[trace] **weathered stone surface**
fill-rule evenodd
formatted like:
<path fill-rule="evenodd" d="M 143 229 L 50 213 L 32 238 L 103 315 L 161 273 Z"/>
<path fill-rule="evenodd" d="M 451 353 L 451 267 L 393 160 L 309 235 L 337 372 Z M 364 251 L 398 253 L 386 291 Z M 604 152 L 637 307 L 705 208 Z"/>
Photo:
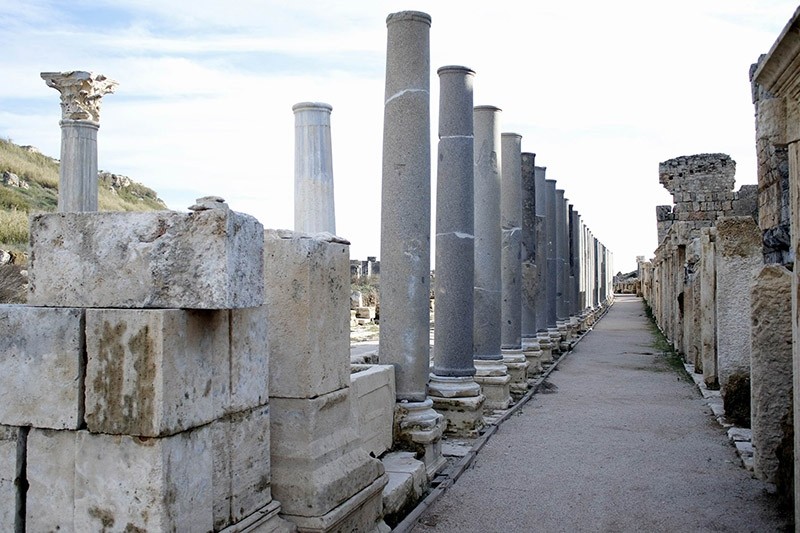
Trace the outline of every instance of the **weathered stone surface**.
<path fill-rule="evenodd" d="M 384 512 L 387 522 L 397 523 L 402 516 L 404 511 L 415 504 L 424 494 L 428 487 L 428 481 L 424 463 L 416 459 L 413 452 L 399 452 L 388 453 L 382 460 L 390 481 L 383 490 Z"/>
<path fill-rule="evenodd" d="M 752 440 L 754 449 L 754 474 L 760 478 L 771 482 L 775 481 L 779 464 L 776 452 L 785 434 L 780 422 L 792 408 L 792 363 L 791 272 L 779 265 L 767 265 L 762 268 L 755 281 L 752 291 L 751 411 Z"/>
<path fill-rule="evenodd" d="M 286 514 L 311 517 L 322 516 L 346 501 L 376 480 L 384 472 L 380 462 L 368 456 L 361 447 L 360 438 L 355 434 L 348 387 L 310 399 L 284 398 L 271 398 L 271 446 L 272 490 L 275 497 L 282 505 Z"/>
<path fill-rule="evenodd" d="M 83 431 L 57 431 L 32 429 L 28 438 L 27 474 L 29 485 L 26 507 L 26 523 L 28 531 L 98 531 L 105 530 L 152 531 L 182 530 L 207 531 L 212 530 L 212 461 L 210 426 L 166 438 L 151 439 L 125 436 L 96 435 Z"/>
<path fill-rule="evenodd" d="M 699 312 L 701 319 L 701 353 L 704 383 L 711 389 L 719 389 L 717 369 L 716 344 L 716 291 L 715 248 L 715 230 L 711 228 L 704 228 L 701 232 L 702 257 L 700 275 L 700 305 Z"/>
<path fill-rule="evenodd" d="M 522 234 L 521 135 L 514 133 L 501 133 L 502 159 L 501 218 L 502 235 L 501 256 L 501 290 L 502 294 L 501 311 L 501 346 L 503 350 L 514 350 L 521 349 L 521 315 L 522 311 L 521 294 L 521 238 Z"/>
<path fill-rule="evenodd" d="M 86 423 L 91 432 L 147 436 L 151 437 L 171 434 L 215 420 L 221 415 L 229 394 L 230 366 L 214 362 L 224 363 L 229 353 L 229 317 L 226 311 L 91 309 L 86 311 L 87 348 L 86 395 Z"/>
<path fill-rule="evenodd" d="M 258 307 L 243 309 L 234 309 L 229 311 L 230 329 L 230 347 L 229 356 L 223 351 L 221 365 L 228 365 L 230 370 L 229 399 L 224 401 L 223 408 L 224 413 L 233 413 L 265 405 L 268 401 L 269 391 L 269 363 L 268 309 L 265 304 Z M 215 382 L 222 380 L 226 374 L 225 370 L 215 365 L 214 372 Z"/>
<path fill-rule="evenodd" d="M 272 500 L 270 488 L 270 452 L 269 409 L 266 406 L 227 416 L 212 423 L 211 432 L 213 443 L 213 460 L 214 526 L 216 530 L 238 522 L 265 506 Z"/>
<path fill-rule="evenodd" d="M 38 214 L 31 217 L 31 254 L 29 303 L 38 306 L 79 307 L 228 309 L 260 306 L 264 303 L 263 280 L 263 226 L 251 216 L 224 209 L 208 209 L 187 214 L 174 212 L 120 213 L 74 213 Z"/>
<path fill-rule="evenodd" d="M 279 268 L 269 267 L 265 272 L 267 298 L 269 343 L 270 394 L 275 397 L 290 398 L 312 398 L 350 386 L 349 354 L 349 246 L 329 239 L 286 231 L 267 230 L 265 240 L 265 260 L 267 265 L 279 265 Z"/>
<path fill-rule="evenodd" d="M 335 216 L 330 117 L 332 108 L 329 104 L 318 102 L 301 102 L 292 107 L 295 116 L 294 223 L 295 231 L 309 233 L 327 232 L 335 235 Z"/>
<path fill-rule="evenodd" d="M 76 429 L 83 423 L 83 382 L 85 371 L 83 359 L 84 340 L 83 323 L 83 310 L 69 308 L 49 309 L 12 305 L 0 305 L 0 424 L 59 429 Z"/>
<path fill-rule="evenodd" d="M 27 429 L 17 427 L 0 425 L 0 524 L 10 531 L 22 523 L 21 506 L 23 502 L 21 488 L 25 473 L 23 469 L 25 446 L 27 435 Z"/>
<path fill-rule="evenodd" d="M 377 458 L 385 452 L 391 448 L 393 443 L 393 423 L 395 400 L 394 366 L 388 365 L 357 365 L 351 375 L 351 402 L 353 410 L 353 419 L 357 425 L 357 433 L 361 438 L 363 449 Z"/>

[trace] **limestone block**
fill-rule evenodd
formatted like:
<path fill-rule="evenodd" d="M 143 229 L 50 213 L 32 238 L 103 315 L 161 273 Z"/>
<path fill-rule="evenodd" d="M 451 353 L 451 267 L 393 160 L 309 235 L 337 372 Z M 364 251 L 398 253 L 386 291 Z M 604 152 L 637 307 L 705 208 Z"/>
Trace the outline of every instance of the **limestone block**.
<path fill-rule="evenodd" d="M 281 398 L 271 398 L 270 407 L 272 489 L 274 497 L 281 502 L 285 514 L 304 516 L 321 516 L 343 503 L 376 480 L 384 472 L 381 463 L 367 455 L 360 445 L 351 411 L 349 387 L 311 399 Z"/>
<path fill-rule="evenodd" d="M 781 265 L 766 265 L 759 273 L 752 289 L 752 348 L 751 371 L 751 415 L 752 441 L 754 449 L 754 472 L 757 477 L 774 483 L 779 465 L 777 451 L 784 436 L 781 422 L 792 408 L 792 314 L 791 295 L 792 273 Z"/>
<path fill-rule="evenodd" d="M 12 531 L 16 525 L 21 524 L 21 515 L 20 517 L 22 498 L 19 489 L 25 474 L 23 470 L 25 445 L 25 440 L 27 436 L 27 430 L 22 428 L 10 426 L 0 426 L 0 523 Z"/>
<path fill-rule="evenodd" d="M 83 421 L 83 382 L 85 370 L 83 359 L 83 310 L 70 308 L 48 309 L 14 305 L 0 305 L 0 424 L 59 429 L 77 429 Z"/>
<path fill-rule="evenodd" d="M 395 403 L 394 367 L 390 365 L 359 365 L 353 370 L 359 370 L 351 373 L 351 401 L 353 409 L 353 418 L 357 425 L 357 434 L 361 437 L 362 445 L 365 451 L 376 457 L 380 456 L 392 447 L 393 439 L 393 422 Z"/>
<path fill-rule="evenodd" d="M 313 236 L 287 231 L 267 230 L 264 243 L 265 254 L 266 302 L 268 310 L 270 395 L 284 398 L 313 398 L 349 386 L 350 379 L 349 356 L 349 246 L 323 234 Z"/>
<path fill-rule="evenodd" d="M 270 451 L 269 408 L 266 406 L 227 416 L 211 424 L 213 450 L 214 528 L 218 530 L 240 521 L 267 505 L 272 500 L 270 488 Z"/>
<path fill-rule="evenodd" d="M 129 213 L 67 213 L 39 214 L 31 216 L 30 233 L 31 251 L 29 304 L 39 306 L 70 307 L 172 308 L 223 309 L 254 307 L 263 304 L 263 227 L 254 217 L 224 209 L 209 209 L 191 213 L 163 212 Z"/>
<path fill-rule="evenodd" d="M 89 309 L 86 313 L 87 348 L 86 391 L 86 422 L 90 432 L 146 436 L 150 437 L 167 435 L 216 420 L 222 413 L 222 407 L 227 401 L 230 380 L 229 367 L 224 360 L 228 355 L 229 328 L 228 311 L 170 310 Z"/>
<path fill-rule="evenodd" d="M 268 329 L 268 310 L 266 304 L 261 306 L 247 309 L 235 309 L 230 311 L 230 360 L 221 364 L 229 366 L 230 372 L 229 400 L 222 407 L 225 413 L 239 412 L 268 404 L 269 386 L 269 371 L 268 356 L 269 352 Z M 224 377 L 225 373 L 215 366 L 214 372 L 216 376 Z"/>
<path fill-rule="evenodd" d="M 136 437 L 92 434 L 86 431 L 59 431 L 32 429 L 28 437 L 27 460 L 28 489 L 26 507 L 26 525 L 28 531 L 99 531 L 103 530 L 146 531 L 212 531 L 212 461 L 210 428 L 206 426 L 200 429 L 165 438 L 152 439 Z"/>

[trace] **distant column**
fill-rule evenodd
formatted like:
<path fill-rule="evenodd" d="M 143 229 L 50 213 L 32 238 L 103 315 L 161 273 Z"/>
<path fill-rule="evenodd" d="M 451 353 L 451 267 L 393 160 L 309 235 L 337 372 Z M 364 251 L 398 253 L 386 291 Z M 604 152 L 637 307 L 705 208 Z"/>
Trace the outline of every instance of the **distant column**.
<path fill-rule="evenodd" d="M 295 117 L 294 216 L 294 231 L 311 234 L 324 232 L 335 234 L 335 215 L 330 118 L 332 106 L 326 103 L 312 102 L 304 102 L 293 105 L 292 109 Z"/>
<path fill-rule="evenodd" d="M 539 265 L 536 260 L 537 248 L 537 228 L 536 203 L 535 176 L 535 153 L 521 153 L 522 169 L 521 173 L 522 195 L 521 267 L 521 339 L 523 352 L 528 363 L 528 377 L 533 377 L 541 368 L 540 359 L 542 354 L 537 336 L 537 297 L 541 290 L 539 279 Z"/>
<path fill-rule="evenodd" d="M 535 262 L 537 266 L 537 276 L 539 289 L 535 295 L 537 324 L 537 336 L 541 353 L 541 362 L 547 363 L 552 361 L 552 345 L 547 331 L 548 321 L 548 293 L 549 289 L 548 274 L 548 263 L 547 204 L 546 179 L 546 167 L 535 166 L 535 184 L 536 236 L 536 247 Z"/>
<path fill-rule="evenodd" d="M 117 85 L 116 81 L 111 80 L 102 75 L 81 71 L 69 72 L 44 72 L 40 75 L 48 85 L 61 93 L 62 118 L 60 122 L 61 130 L 61 156 L 59 177 L 58 212 L 86 212 L 98 210 L 98 161 L 97 138 L 101 98 L 106 94 L 112 93 Z"/>
<path fill-rule="evenodd" d="M 502 319 L 501 338 L 503 358 L 511 378 L 511 393 L 515 396 L 522 396 L 527 390 L 527 363 L 522 351 L 521 336 L 521 229 L 522 224 L 521 145 L 521 136 L 515 133 L 503 133 L 501 137 L 502 157 L 501 220 L 502 231 L 501 272 L 502 296 L 501 315 Z"/>
<path fill-rule="evenodd" d="M 557 278 L 556 285 L 557 294 L 556 301 L 556 325 L 560 335 L 561 352 L 568 350 L 569 297 L 568 279 L 569 275 L 568 254 L 568 237 L 567 204 L 564 190 L 556 188 L 556 253 L 557 269 L 556 274 Z"/>
<path fill-rule="evenodd" d="M 474 380 L 473 348 L 472 335 L 464 335 L 473 328 L 474 248 L 473 182 L 474 178 L 473 155 L 473 85 L 474 71 L 462 66 L 446 66 L 437 70 L 440 80 L 439 133 L 437 178 L 436 259 L 434 368 L 430 376 L 429 391 L 435 409 L 443 414 L 447 421 L 446 433 L 461 436 L 476 436 L 484 424 L 482 411 L 484 400 L 480 387 Z"/>
<path fill-rule="evenodd" d="M 429 46 L 431 18 L 428 14 L 412 11 L 393 13 L 387 17 L 387 47 L 383 150 L 381 238 L 381 257 L 382 267 L 380 293 L 381 309 L 379 352 L 382 361 L 395 367 L 397 409 L 396 413 L 397 439 L 413 447 L 424 446 L 424 459 L 430 476 L 444 464 L 440 440 L 443 429 L 443 417 L 431 408 L 433 402 L 426 396 L 430 357 L 429 339 L 430 257 L 430 57 Z"/>
<path fill-rule="evenodd" d="M 557 327 L 558 276 L 559 266 L 557 254 L 557 239 L 556 180 L 545 180 L 546 192 L 546 221 L 547 245 L 547 329 L 552 345 L 552 353 L 560 353 L 560 334 Z"/>

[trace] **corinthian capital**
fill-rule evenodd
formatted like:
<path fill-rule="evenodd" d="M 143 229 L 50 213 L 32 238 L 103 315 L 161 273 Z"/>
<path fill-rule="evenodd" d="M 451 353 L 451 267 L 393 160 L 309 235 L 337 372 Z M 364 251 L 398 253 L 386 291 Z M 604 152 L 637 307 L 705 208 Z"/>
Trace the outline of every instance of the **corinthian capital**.
<path fill-rule="evenodd" d="M 107 78 L 103 75 L 80 71 L 72 71 L 68 72 L 42 72 L 41 76 L 49 86 L 58 90 L 61 94 L 62 120 L 86 120 L 99 123 L 100 100 L 106 94 L 113 92 L 118 83 Z"/>

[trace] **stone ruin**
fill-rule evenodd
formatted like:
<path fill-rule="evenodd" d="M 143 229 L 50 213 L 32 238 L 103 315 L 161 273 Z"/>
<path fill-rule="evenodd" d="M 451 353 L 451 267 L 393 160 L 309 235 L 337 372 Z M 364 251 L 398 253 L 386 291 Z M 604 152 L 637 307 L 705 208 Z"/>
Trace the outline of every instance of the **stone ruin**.
<path fill-rule="evenodd" d="M 800 382 L 796 373 L 800 352 L 797 336 L 798 302 L 793 296 L 797 272 L 797 233 L 791 229 L 798 219 L 798 207 L 792 203 L 800 185 L 800 131 L 797 119 L 800 108 L 800 41 L 795 37 L 800 29 L 800 9 L 797 10 L 771 49 L 749 69 L 756 120 L 757 186 L 745 186 L 733 194 L 733 162 L 724 154 L 705 154 L 674 159 L 660 164 L 660 181 L 672 193 L 676 205 L 657 207 L 659 246 L 652 261 L 641 264 L 642 290 L 663 333 L 688 363 L 688 368 L 702 377 L 704 393 L 722 422 L 749 427 L 750 442 L 736 442 L 745 462 L 758 478 L 777 484 L 779 497 L 799 516 L 800 496 L 795 488 L 800 475 L 800 440 L 792 425 L 798 418 Z M 714 404 L 714 394 L 721 395 L 722 405 Z"/>
<path fill-rule="evenodd" d="M 305 102 L 296 106 L 296 230 L 267 230 L 252 216 L 232 211 L 221 197 L 200 198 L 189 212 L 97 213 L 97 137 L 100 101 L 117 83 L 87 72 L 43 73 L 42 77 L 61 93 L 63 117 L 59 213 L 32 216 L 28 305 L 0 305 L 0 522 L 19 531 L 221 531 L 225 532 L 334 531 L 385 531 L 421 498 L 445 466 L 442 436 L 476 437 L 490 420 L 527 392 L 529 381 L 575 343 L 612 304 L 612 254 L 596 238 L 532 153 L 521 152 L 521 135 L 500 132 L 498 107 L 472 105 L 472 70 L 457 65 L 439 68 L 441 90 L 437 224 L 436 342 L 430 354 L 430 218 L 429 15 L 405 11 L 388 16 L 381 259 L 385 266 L 381 278 L 380 364 L 351 364 L 348 315 L 351 306 L 349 242 L 334 235 L 329 105 Z M 380 263 L 371 256 L 359 275 L 377 275 Z"/>

